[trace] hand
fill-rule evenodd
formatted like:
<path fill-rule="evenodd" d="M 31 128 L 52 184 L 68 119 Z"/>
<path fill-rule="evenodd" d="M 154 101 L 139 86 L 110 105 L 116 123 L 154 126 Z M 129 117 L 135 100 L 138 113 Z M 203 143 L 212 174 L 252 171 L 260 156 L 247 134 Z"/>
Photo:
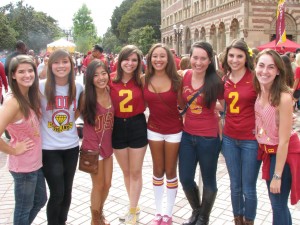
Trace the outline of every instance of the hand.
<path fill-rule="evenodd" d="M 270 192 L 274 194 L 278 194 L 280 193 L 281 183 L 281 179 L 277 180 L 276 179 L 272 179 L 270 185 Z"/>
<path fill-rule="evenodd" d="M 297 120 L 297 116 L 294 112 L 292 115 L 292 125 L 294 126 L 296 124 Z"/>
<path fill-rule="evenodd" d="M 12 155 L 20 155 L 27 151 L 32 150 L 34 146 L 34 142 L 29 138 L 26 138 L 26 139 L 20 142 L 17 142 L 15 148 L 14 154 Z"/>

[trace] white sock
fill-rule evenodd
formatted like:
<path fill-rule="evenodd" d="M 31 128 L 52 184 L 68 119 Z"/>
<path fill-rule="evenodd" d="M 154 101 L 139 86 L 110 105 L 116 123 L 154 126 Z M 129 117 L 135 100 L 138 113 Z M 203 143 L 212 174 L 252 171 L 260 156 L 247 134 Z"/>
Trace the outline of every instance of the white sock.
<path fill-rule="evenodd" d="M 168 180 L 167 178 L 167 188 L 166 192 L 167 196 L 167 202 L 166 211 L 165 215 L 172 217 L 173 206 L 174 206 L 177 193 L 178 187 L 178 180 L 176 176 L 175 178 Z"/>
<path fill-rule="evenodd" d="M 156 214 L 158 214 L 162 215 L 162 211 L 164 188 L 163 183 L 164 185 L 164 177 L 160 178 L 153 176 L 153 187 L 155 200 L 156 210 Z"/>

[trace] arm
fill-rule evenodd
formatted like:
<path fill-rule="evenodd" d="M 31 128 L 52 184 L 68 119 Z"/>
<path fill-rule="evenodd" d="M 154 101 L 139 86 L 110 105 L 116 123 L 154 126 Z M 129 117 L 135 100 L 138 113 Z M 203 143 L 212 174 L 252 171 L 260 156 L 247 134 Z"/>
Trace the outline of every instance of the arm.
<path fill-rule="evenodd" d="M 83 92 L 80 94 L 79 101 L 78 100 L 79 104 L 78 107 L 75 113 L 75 119 L 76 119 L 82 114 L 85 102 L 85 96 Z"/>
<path fill-rule="evenodd" d="M 287 93 L 282 93 L 281 96 L 280 103 L 278 107 L 279 113 L 279 140 L 278 149 L 276 155 L 276 160 L 275 169 L 274 173 L 280 176 L 281 178 L 284 165 L 285 165 L 288 152 L 288 148 L 292 126 L 293 101 L 291 95 Z M 281 179 L 279 180 L 272 179 L 270 186 L 270 191 L 273 193 L 280 193 L 281 181 Z"/>
<path fill-rule="evenodd" d="M 47 75 L 47 66 L 45 65 L 41 71 L 40 71 L 38 75 L 40 79 L 46 79 Z"/>
<path fill-rule="evenodd" d="M 297 88 L 300 78 L 300 67 L 296 67 L 294 79 L 295 79 L 293 86 L 293 87 L 294 92 Z"/>
<path fill-rule="evenodd" d="M 300 79 L 298 78 L 296 78 L 293 85 L 293 91 L 295 91 L 296 90 Z"/>
<path fill-rule="evenodd" d="M 0 118 L 1 116 L 0 125 L 0 134 L 2 135 L 5 129 L 8 125 L 8 124 L 16 121 L 17 120 L 22 118 L 23 116 L 20 112 L 19 105 L 16 99 L 15 98 L 11 98 L 4 102 L 4 103 L 2 107 L 0 107 Z M 14 148 L 12 147 L 8 144 L 1 138 L 0 139 L 0 151 L 1 151 L 7 154 L 13 155 L 17 155 L 22 154 L 27 151 L 32 149 L 33 145 L 34 147 L 34 142 L 30 139 L 28 138 L 20 142 L 17 142 L 15 147 Z"/>
<path fill-rule="evenodd" d="M 224 111 L 224 107 L 225 101 L 223 100 L 218 100 L 216 103 L 216 107 L 214 108 L 218 111 Z"/>

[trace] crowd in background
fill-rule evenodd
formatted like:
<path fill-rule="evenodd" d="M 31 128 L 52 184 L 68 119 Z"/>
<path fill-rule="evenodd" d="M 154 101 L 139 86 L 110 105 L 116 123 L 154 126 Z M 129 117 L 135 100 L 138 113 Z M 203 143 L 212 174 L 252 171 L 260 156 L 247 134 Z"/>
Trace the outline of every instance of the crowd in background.
<path fill-rule="evenodd" d="M 161 43 L 154 44 L 145 57 L 136 46 L 127 45 L 117 54 L 105 53 L 100 45 L 96 44 L 86 55 L 81 53 L 71 54 L 62 49 L 38 56 L 21 41 L 16 42 L 16 50 L 8 55 L 4 63 L 0 62 L 1 87 L 7 92 L 0 110 L 0 133 L 9 132 L 11 140 L 9 144 L 0 139 L 0 149 L 9 155 L 9 169 L 15 181 L 15 201 L 14 224 L 30 224 L 43 206 L 47 204 L 47 224 L 62 225 L 66 223 L 72 198 L 72 187 L 80 149 L 87 151 L 93 149 L 99 153 L 97 174 L 91 174 L 92 185 L 91 196 L 91 225 L 109 224 L 104 215 L 106 199 L 109 193 L 113 172 L 113 154 L 121 168 L 128 197 L 128 209 L 118 218 L 126 224 L 137 224 L 140 211 L 139 200 L 143 188 L 142 167 L 146 150 L 149 143 L 153 165 L 153 186 L 156 211 L 151 225 L 170 225 L 179 182 L 192 209 L 192 215 L 183 225 L 207 225 L 218 193 L 218 186 L 216 178 L 219 154 L 223 153 L 229 173 L 233 219 L 236 225 L 254 225 L 258 201 L 256 190 L 256 183 L 261 165 L 273 212 L 273 225 L 292 225 L 292 220 L 287 203 L 291 192 L 291 203 L 296 204 L 300 198 L 299 179 L 294 179 L 300 171 L 300 142 L 296 133 L 292 131 L 293 111 L 300 109 L 300 49 L 282 54 L 270 49 L 260 51 L 249 48 L 244 40 L 235 40 L 218 56 L 208 42 L 194 42 L 188 55 L 179 57 L 174 50 Z M 84 121 L 82 147 L 80 144 L 75 121 L 81 116 Z M 203 190 L 194 182 L 197 165 L 199 165 L 203 180 Z M 30 190 L 20 189 L 20 185 L 28 176 L 32 186 Z M 84 86 L 75 81 L 76 75 L 82 75 Z M 150 113 L 147 121 L 143 111 L 148 107 Z M 50 191 L 47 202 L 45 180 Z M 177 163 L 179 173 L 177 178 Z"/>

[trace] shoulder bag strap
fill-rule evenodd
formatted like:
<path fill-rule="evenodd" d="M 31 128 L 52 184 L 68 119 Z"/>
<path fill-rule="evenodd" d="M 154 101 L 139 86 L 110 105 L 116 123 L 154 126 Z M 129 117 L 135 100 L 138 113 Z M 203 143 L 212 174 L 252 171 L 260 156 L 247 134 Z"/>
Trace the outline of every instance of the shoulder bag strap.
<path fill-rule="evenodd" d="M 180 115 L 184 115 L 192 102 L 199 96 L 202 91 L 203 87 L 203 85 L 193 96 L 188 102 L 183 110 L 180 114 Z"/>
<path fill-rule="evenodd" d="M 161 102 L 162 102 L 172 111 L 173 111 L 171 107 L 164 101 L 160 94 L 161 93 L 158 93 L 151 82 L 149 80 L 149 83 L 154 91 L 158 96 Z"/>

